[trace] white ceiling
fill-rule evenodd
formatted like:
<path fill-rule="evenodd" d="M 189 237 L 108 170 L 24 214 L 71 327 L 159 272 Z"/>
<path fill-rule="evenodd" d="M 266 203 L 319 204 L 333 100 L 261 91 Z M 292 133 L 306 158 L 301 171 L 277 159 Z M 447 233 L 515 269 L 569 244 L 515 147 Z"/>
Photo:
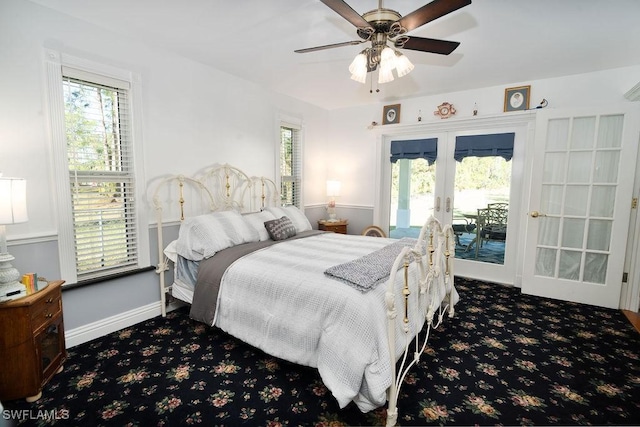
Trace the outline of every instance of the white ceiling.
<path fill-rule="evenodd" d="M 347 68 L 355 56 L 365 45 L 343 47 L 305 54 L 293 53 L 297 49 L 358 39 L 354 26 L 317 0 L 112 0 L 99 2 L 83 0 L 30 0 L 116 32 L 139 39 L 153 46 L 169 50 L 276 91 L 327 109 L 332 109 L 398 99 L 459 91 L 640 64 L 640 0 L 473 0 L 472 4 L 412 31 L 409 35 L 458 41 L 462 43 L 451 55 L 445 56 L 408 50 L 403 51 L 416 66 L 408 76 L 380 86 L 380 93 L 370 93 L 370 77 L 365 85 L 352 81 Z M 405 16 L 429 0 L 386 0 L 383 5 Z M 345 0 L 359 14 L 377 8 L 378 0 Z"/>

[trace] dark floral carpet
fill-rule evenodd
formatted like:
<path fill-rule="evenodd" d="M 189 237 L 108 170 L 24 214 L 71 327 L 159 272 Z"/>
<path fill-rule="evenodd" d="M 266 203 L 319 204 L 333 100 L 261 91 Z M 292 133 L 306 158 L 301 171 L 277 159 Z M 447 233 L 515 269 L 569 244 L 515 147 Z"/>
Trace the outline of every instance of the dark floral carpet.
<path fill-rule="evenodd" d="M 431 336 L 430 344 L 417 367 L 407 376 L 399 405 L 401 425 L 632 425 L 640 423 L 640 334 L 630 325 L 622 312 L 522 295 L 519 289 L 458 278 L 456 283 L 462 297 L 455 318 L 446 320 Z M 64 371 L 56 375 L 44 389 L 43 397 L 33 405 L 22 401 L 5 402 L 4 418 L 22 425 L 123 426 L 241 425 L 254 426 L 328 426 L 385 424 L 385 407 L 363 415 L 353 404 L 341 411 L 314 369 L 294 365 L 267 355 L 215 329 L 190 320 L 185 308 L 170 313 L 166 318 L 159 317 L 70 349 Z"/>

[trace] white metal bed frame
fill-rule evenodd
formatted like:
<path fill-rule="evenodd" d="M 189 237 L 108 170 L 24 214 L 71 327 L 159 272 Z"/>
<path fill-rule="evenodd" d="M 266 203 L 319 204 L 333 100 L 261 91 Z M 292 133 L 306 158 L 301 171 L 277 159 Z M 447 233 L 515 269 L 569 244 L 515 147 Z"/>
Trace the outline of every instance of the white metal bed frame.
<path fill-rule="evenodd" d="M 420 356 L 426 347 L 430 332 L 439 326 L 446 312 L 452 318 L 456 301 L 452 301 L 453 281 L 453 262 L 455 251 L 455 239 L 451 225 L 442 226 L 439 221 L 432 217 L 422 227 L 416 246 L 404 248 L 396 259 L 387 282 L 387 290 L 385 296 L 388 324 L 388 341 L 392 366 L 397 366 L 397 370 L 393 370 L 392 383 L 388 391 L 387 426 L 395 426 L 398 417 L 397 402 L 403 381 L 412 366 L 419 362 Z M 163 238 L 164 226 L 163 217 L 176 218 L 181 222 L 188 216 L 233 209 L 242 213 L 257 212 L 268 206 L 280 206 L 280 196 L 275 182 L 269 178 L 250 176 L 234 166 L 223 164 L 207 168 L 193 177 L 175 175 L 159 178 L 155 183 L 155 189 L 152 194 L 152 203 L 156 213 L 159 263 L 155 271 L 159 276 L 162 317 L 166 316 L 166 294 L 171 292 L 171 285 L 166 284 L 166 274 L 169 269 L 170 262 L 164 254 L 165 247 Z M 424 317 L 427 326 L 414 339 L 409 330 L 409 317 L 414 310 L 409 309 L 412 304 L 416 304 L 418 313 Z M 394 358 L 396 341 L 396 324 L 402 320 L 404 334 L 405 348 L 399 366 Z M 397 273 L 405 275 L 402 292 L 404 304 L 400 317 L 395 302 L 396 286 L 394 286 Z M 410 268 L 419 268 L 419 293 L 411 296 L 408 274 Z M 430 299 L 435 295 L 443 303 L 433 306 Z M 415 344 L 412 358 L 410 354 L 410 345 Z"/>
<path fill-rule="evenodd" d="M 412 367 L 419 362 L 420 357 L 426 347 L 431 331 L 439 326 L 446 312 L 451 317 L 455 316 L 454 306 L 457 301 L 452 301 L 453 281 L 453 263 L 455 251 L 455 238 L 451 225 L 442 226 L 438 220 L 431 216 L 421 229 L 416 245 L 412 248 L 406 248 L 398 255 L 392 268 L 387 283 L 386 300 L 388 324 L 388 343 L 393 358 L 395 341 L 397 310 L 395 306 L 395 277 L 399 272 L 401 263 L 404 277 L 404 286 L 402 291 L 404 298 L 403 326 L 405 346 L 400 365 L 393 372 L 392 383 L 388 391 L 387 427 L 396 425 L 398 415 L 397 402 L 404 379 Z M 421 337 L 420 332 L 414 339 L 409 333 L 409 299 L 411 295 L 409 288 L 409 269 L 412 265 L 419 270 L 419 293 L 413 296 L 413 300 L 426 320 L 425 330 Z M 430 302 L 430 298 L 440 291 L 445 293 L 442 297 L 442 303 L 435 307 Z M 413 341 L 415 346 L 412 359 L 410 356 L 410 345 Z M 396 362 L 392 359 L 392 365 Z"/>
<path fill-rule="evenodd" d="M 235 210 L 242 213 L 257 212 L 268 206 L 280 206 L 280 194 L 274 181 L 265 177 L 251 177 L 236 167 L 226 164 L 222 164 L 203 169 L 193 177 L 189 177 L 182 175 L 174 175 L 158 178 L 151 199 L 156 214 L 157 228 L 158 258 L 159 263 L 155 271 L 159 276 L 162 317 L 166 316 L 167 293 L 171 292 L 172 286 L 166 283 L 166 273 L 170 268 L 170 261 L 164 254 L 165 245 L 163 237 L 164 231 L 164 224 L 163 217 L 176 218 L 181 222 L 187 217 L 212 212 Z"/>

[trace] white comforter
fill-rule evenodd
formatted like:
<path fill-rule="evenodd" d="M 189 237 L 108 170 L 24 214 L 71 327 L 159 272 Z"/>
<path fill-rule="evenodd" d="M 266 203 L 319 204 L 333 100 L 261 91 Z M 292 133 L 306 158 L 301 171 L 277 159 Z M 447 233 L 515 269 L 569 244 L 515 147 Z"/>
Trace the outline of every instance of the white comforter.
<path fill-rule="evenodd" d="M 390 361 L 387 340 L 386 308 L 384 302 L 386 282 L 382 283 L 369 292 L 363 293 L 340 281 L 325 276 L 324 271 L 328 268 L 363 256 L 396 241 L 388 239 L 328 233 L 281 243 L 245 256 L 232 264 L 223 277 L 214 324 L 232 335 L 273 355 L 296 363 L 317 368 L 325 384 L 331 391 L 342 408 L 353 400 L 364 413 L 385 404 L 387 389 L 391 383 L 393 365 Z M 405 335 L 398 325 L 397 332 L 396 359 L 404 349 Z M 417 283 L 417 269 L 410 268 L 411 283 Z M 424 319 L 412 323 L 412 331 L 422 327 Z M 396 292 L 396 305 L 402 308 L 401 292 Z M 399 274 L 396 281 L 399 290 L 402 285 L 403 274 Z"/>

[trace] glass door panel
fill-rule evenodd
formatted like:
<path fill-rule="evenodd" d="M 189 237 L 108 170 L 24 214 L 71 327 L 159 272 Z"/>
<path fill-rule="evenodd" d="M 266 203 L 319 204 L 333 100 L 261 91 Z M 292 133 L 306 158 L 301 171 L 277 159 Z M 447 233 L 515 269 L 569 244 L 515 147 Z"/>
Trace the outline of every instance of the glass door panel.
<path fill-rule="evenodd" d="M 434 214 L 435 187 L 436 181 L 436 164 L 429 165 L 428 160 L 420 159 L 400 159 L 392 164 L 391 174 L 392 178 L 391 187 L 391 195 L 389 225 L 389 236 L 392 238 L 413 237 L 417 238 L 421 228 L 430 216 Z"/>
<path fill-rule="evenodd" d="M 454 183 L 454 195 L 453 218 L 452 222 L 456 236 L 456 258 L 496 264 L 504 264 L 504 259 L 506 244 L 508 208 L 510 199 L 511 181 L 511 163 L 498 156 L 488 157 L 467 157 L 456 163 Z M 489 225 L 486 209 L 499 203 L 501 208 L 506 210 L 505 220 L 501 230 L 497 230 L 495 225 L 493 231 L 483 234 L 483 229 L 489 230 Z"/>

